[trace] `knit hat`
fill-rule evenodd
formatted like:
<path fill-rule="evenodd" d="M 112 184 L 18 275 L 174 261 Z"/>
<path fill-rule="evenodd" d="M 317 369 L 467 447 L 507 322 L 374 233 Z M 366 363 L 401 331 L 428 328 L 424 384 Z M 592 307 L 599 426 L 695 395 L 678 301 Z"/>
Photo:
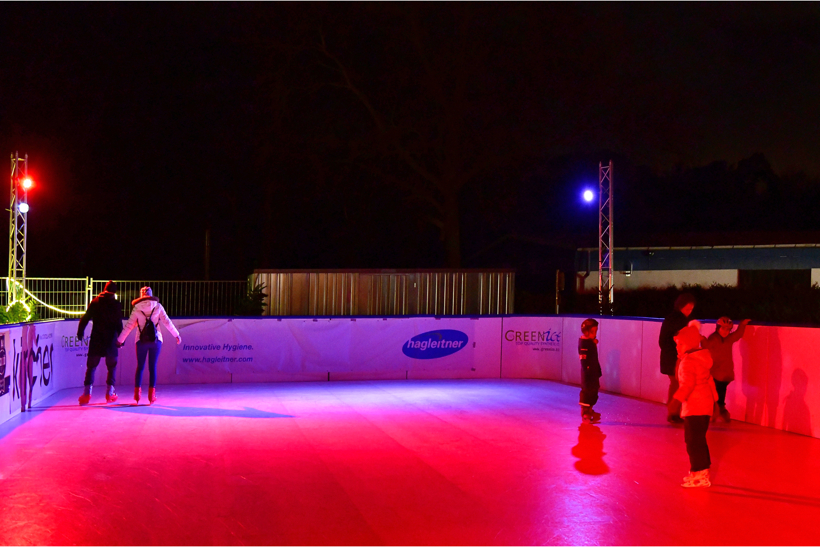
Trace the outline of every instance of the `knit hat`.
<path fill-rule="evenodd" d="M 594 319 L 590 318 L 585 320 L 584 320 L 582 324 L 581 325 L 581 329 L 582 333 L 586 333 L 594 327 L 596 327 L 600 324 Z"/>
<path fill-rule="evenodd" d="M 146 300 L 157 301 L 158 303 L 159 299 L 157 297 L 153 296 L 151 288 L 147 286 L 140 288 L 140 297 L 132 301 L 132 305 L 135 305 L 141 302 Z"/>
<path fill-rule="evenodd" d="M 702 338 L 696 326 L 691 325 L 681 329 L 674 338 L 679 352 L 680 353 L 699 348 Z"/>
<path fill-rule="evenodd" d="M 107 292 L 115 294 L 118 292 L 118 286 L 116 282 L 109 280 L 106 284 L 104 288 L 104 292 Z"/>

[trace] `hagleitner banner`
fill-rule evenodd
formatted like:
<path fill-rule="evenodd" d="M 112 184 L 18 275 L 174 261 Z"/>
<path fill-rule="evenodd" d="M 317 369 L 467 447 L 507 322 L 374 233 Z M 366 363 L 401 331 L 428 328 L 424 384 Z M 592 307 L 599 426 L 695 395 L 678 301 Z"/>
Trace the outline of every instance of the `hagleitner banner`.
<path fill-rule="evenodd" d="M 279 372 L 351 372 L 421 370 L 434 369 L 444 375 L 455 373 L 459 376 L 499 377 L 500 341 L 498 335 L 501 319 L 408 317 L 399 318 L 267 319 L 229 319 L 192 322 L 179 328 L 184 342 L 176 347 L 176 373 L 183 374 L 226 372 L 236 374 Z"/>

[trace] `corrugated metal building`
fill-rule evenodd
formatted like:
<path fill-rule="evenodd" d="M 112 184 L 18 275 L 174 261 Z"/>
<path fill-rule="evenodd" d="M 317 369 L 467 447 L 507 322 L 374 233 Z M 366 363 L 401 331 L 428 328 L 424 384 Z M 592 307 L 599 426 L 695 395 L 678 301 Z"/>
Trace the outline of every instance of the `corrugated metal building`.
<path fill-rule="evenodd" d="M 276 316 L 464 315 L 511 314 L 514 310 L 515 274 L 512 270 L 384 270 L 255 270 L 250 279 L 252 285 L 263 284 L 266 295 L 264 314 Z"/>

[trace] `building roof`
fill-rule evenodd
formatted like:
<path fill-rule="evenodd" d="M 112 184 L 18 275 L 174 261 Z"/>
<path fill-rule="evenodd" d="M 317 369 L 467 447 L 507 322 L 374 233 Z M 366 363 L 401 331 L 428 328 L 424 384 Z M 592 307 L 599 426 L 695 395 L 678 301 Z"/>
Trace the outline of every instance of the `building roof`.
<path fill-rule="evenodd" d="M 784 244 L 782 245 L 724 245 L 702 246 L 636 247 L 616 247 L 613 251 L 613 269 L 620 271 L 674 270 L 718 270 L 722 269 L 753 270 L 788 270 L 820 268 L 820 244 Z M 583 248 L 576 251 L 576 271 L 598 270 L 598 248 Z"/>

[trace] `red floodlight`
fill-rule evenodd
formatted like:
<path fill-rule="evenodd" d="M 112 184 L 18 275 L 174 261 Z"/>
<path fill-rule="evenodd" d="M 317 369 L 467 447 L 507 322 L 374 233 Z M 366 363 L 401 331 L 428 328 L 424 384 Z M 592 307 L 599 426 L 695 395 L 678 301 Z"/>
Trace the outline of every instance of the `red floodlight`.
<path fill-rule="evenodd" d="M 20 184 L 23 189 L 27 191 L 33 187 L 34 183 L 31 178 L 27 177 L 26 178 L 22 180 Z"/>

